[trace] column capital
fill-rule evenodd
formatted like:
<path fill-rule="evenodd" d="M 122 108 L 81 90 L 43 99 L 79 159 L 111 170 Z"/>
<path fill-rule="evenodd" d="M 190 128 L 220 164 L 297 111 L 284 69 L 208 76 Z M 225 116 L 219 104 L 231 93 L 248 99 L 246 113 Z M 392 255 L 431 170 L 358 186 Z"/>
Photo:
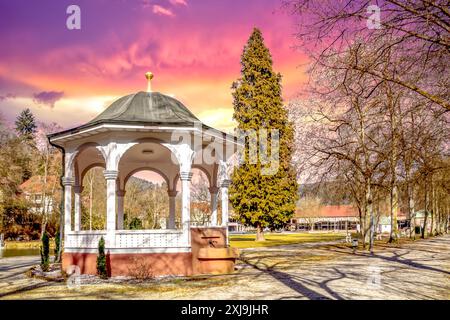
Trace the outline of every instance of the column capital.
<path fill-rule="evenodd" d="M 118 189 L 116 192 L 116 195 L 119 197 L 124 197 L 126 193 L 126 192 L 127 191 L 123 190 Z"/>
<path fill-rule="evenodd" d="M 64 187 L 65 186 L 73 186 L 75 182 L 75 179 L 71 177 L 63 177 L 62 176 L 61 181 Z"/>
<path fill-rule="evenodd" d="M 104 172 L 104 176 L 106 180 L 116 180 L 118 176 L 118 171 L 116 170 L 105 170 Z"/>
<path fill-rule="evenodd" d="M 167 192 L 169 197 L 177 197 L 175 196 L 179 193 L 178 192 L 177 190 L 168 190 Z"/>
<path fill-rule="evenodd" d="M 208 188 L 208 189 L 210 193 L 210 194 L 214 194 L 218 193 L 219 189 L 217 186 L 212 186 Z"/>
<path fill-rule="evenodd" d="M 82 193 L 83 189 L 83 186 L 81 186 L 77 185 L 73 187 L 74 192 L 80 194 L 78 193 Z"/>
<path fill-rule="evenodd" d="M 226 179 L 222 181 L 221 182 L 220 186 L 223 188 L 228 188 L 231 183 L 231 180 L 227 179 Z"/>
<path fill-rule="evenodd" d="M 191 181 L 192 177 L 192 172 L 180 172 L 180 180 L 185 181 Z"/>

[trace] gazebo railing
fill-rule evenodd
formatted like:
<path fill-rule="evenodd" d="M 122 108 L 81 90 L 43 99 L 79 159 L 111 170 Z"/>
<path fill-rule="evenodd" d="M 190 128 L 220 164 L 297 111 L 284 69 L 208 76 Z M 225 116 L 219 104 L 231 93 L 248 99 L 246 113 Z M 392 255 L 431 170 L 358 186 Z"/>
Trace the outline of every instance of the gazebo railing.
<path fill-rule="evenodd" d="M 161 230 L 117 230 L 115 233 L 115 246 L 118 248 L 170 248 L 186 246 L 185 237 L 183 237 L 183 232 L 180 230 L 170 230 L 165 229 Z"/>
<path fill-rule="evenodd" d="M 64 246 L 66 248 L 81 248 L 92 249 L 97 248 L 101 237 L 106 238 L 107 231 L 103 230 L 93 230 L 91 231 L 73 231 L 67 232 L 66 238 Z"/>
<path fill-rule="evenodd" d="M 187 246 L 188 244 L 182 230 L 159 229 L 157 230 L 114 230 L 114 243 L 113 248 L 121 249 L 132 248 L 174 248 Z M 71 231 L 67 233 L 65 248 L 76 249 L 97 249 L 100 238 L 102 237 L 107 240 L 107 230 L 99 230 L 97 231 Z"/>

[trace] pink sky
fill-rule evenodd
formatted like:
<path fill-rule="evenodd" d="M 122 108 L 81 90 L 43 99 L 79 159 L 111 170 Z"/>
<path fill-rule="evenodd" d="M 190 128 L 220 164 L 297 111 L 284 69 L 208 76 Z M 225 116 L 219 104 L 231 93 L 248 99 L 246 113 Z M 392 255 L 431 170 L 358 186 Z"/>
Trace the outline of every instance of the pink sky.
<path fill-rule="evenodd" d="M 145 72 L 149 70 L 156 74 L 152 84 L 153 90 L 173 96 L 181 101 L 205 123 L 222 130 L 231 131 L 234 125 L 231 118 L 233 110 L 230 86 L 239 76 L 241 52 L 254 26 L 261 29 L 274 60 L 274 69 L 283 75 L 283 95 L 286 103 L 296 94 L 306 79 L 303 66 L 307 59 L 299 52 L 293 49 L 295 43 L 293 19 L 281 10 L 281 2 L 276 0 L 251 0 L 241 1 L 219 0 L 212 1 L 172 0 L 157 1 L 147 0 L 127 1 L 123 0 L 71 1 L 38 1 L 13 0 L 0 3 L 0 38 L 2 45 L 0 52 L 0 113 L 10 124 L 20 111 L 28 106 L 40 121 L 59 123 L 64 128 L 74 127 L 89 121 L 118 97 L 146 89 Z M 66 7 L 71 4 L 77 4 L 81 9 L 81 30 L 67 30 L 66 25 Z"/>

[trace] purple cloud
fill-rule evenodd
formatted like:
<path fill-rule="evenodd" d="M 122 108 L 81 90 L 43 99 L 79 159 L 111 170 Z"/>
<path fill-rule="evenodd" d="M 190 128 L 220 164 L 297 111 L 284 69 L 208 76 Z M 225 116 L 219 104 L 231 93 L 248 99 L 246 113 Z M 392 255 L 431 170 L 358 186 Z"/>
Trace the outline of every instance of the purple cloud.
<path fill-rule="evenodd" d="M 56 102 L 62 98 L 64 94 L 64 92 L 50 91 L 44 91 L 37 93 L 33 94 L 33 101 L 38 104 L 42 104 L 47 105 L 53 108 Z"/>
<path fill-rule="evenodd" d="M 153 13 L 164 16 L 173 17 L 175 16 L 173 12 L 169 9 L 159 5 L 153 5 Z"/>
<path fill-rule="evenodd" d="M 17 96 L 16 95 L 11 93 L 8 93 L 4 95 L 0 95 L 0 101 L 3 101 L 9 99 L 15 99 Z"/>
<path fill-rule="evenodd" d="M 187 4 L 186 0 L 169 0 L 172 5 L 182 5 L 187 6 Z"/>

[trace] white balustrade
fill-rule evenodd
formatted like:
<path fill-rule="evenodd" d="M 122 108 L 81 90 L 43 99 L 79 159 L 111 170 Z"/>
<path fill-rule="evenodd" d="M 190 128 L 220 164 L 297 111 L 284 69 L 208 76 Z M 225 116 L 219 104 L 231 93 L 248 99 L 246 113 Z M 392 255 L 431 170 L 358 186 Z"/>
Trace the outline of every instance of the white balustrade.
<path fill-rule="evenodd" d="M 114 235 L 115 235 L 114 248 L 122 249 L 131 248 L 171 248 L 184 247 L 188 246 L 181 230 L 170 230 L 165 229 L 161 230 L 115 230 Z M 68 232 L 67 237 L 67 243 L 65 244 L 65 248 L 70 248 L 93 249 L 98 247 L 98 243 L 101 237 L 105 239 L 107 232 L 102 230 L 100 231 L 90 231 Z"/>
<path fill-rule="evenodd" d="M 65 248 L 81 248 L 92 249 L 97 248 L 101 237 L 105 239 L 107 232 L 102 230 L 97 231 L 75 231 L 67 232 L 67 239 L 65 244 Z"/>

